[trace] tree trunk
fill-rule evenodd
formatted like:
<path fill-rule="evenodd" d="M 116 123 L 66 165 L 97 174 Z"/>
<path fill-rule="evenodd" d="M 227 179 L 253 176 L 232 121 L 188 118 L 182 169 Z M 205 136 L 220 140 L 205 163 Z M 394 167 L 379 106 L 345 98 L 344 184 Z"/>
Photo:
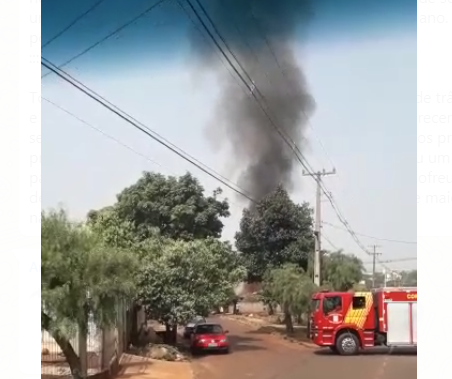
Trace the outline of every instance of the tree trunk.
<path fill-rule="evenodd" d="M 166 331 L 165 329 L 164 343 L 170 345 L 176 345 L 177 341 L 177 324 L 173 325 L 169 323 L 166 323 L 165 325 Z"/>
<path fill-rule="evenodd" d="M 171 343 L 172 345 L 176 345 L 177 343 L 177 324 L 176 324 L 172 326 L 171 335 Z"/>
<path fill-rule="evenodd" d="M 301 313 L 297 315 L 297 324 L 300 325 L 303 323 L 302 314 L 303 313 Z"/>
<path fill-rule="evenodd" d="M 237 304 L 238 302 L 237 300 L 233 300 L 233 308 L 232 313 L 235 314 L 233 315 L 238 314 Z"/>
<path fill-rule="evenodd" d="M 284 315 L 284 323 L 286 327 L 286 330 L 287 334 L 293 334 L 294 332 L 294 328 L 292 320 L 292 316 L 289 310 L 285 306 Z"/>
<path fill-rule="evenodd" d="M 50 327 L 51 320 L 49 316 L 42 312 L 41 317 L 41 321 L 43 329 L 47 331 L 54 339 L 60 348 L 66 359 L 70 368 L 72 375 L 74 379 L 82 379 L 83 377 L 81 370 L 81 364 L 80 359 L 68 339 L 64 336 L 57 330 L 50 330 L 49 325 Z"/>
<path fill-rule="evenodd" d="M 169 323 L 165 323 L 165 328 L 164 343 L 166 344 L 170 344 L 171 336 L 171 325 Z"/>
<path fill-rule="evenodd" d="M 268 312 L 269 316 L 273 316 L 275 312 L 274 308 L 271 302 L 270 304 L 269 302 L 268 307 Z"/>

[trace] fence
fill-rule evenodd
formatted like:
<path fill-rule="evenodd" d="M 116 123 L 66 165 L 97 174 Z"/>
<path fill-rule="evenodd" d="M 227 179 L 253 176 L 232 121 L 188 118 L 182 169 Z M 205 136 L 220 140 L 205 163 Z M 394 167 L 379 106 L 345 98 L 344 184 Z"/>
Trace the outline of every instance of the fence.
<path fill-rule="evenodd" d="M 86 366 L 86 370 L 88 377 L 97 376 L 101 377 L 102 373 L 110 372 L 118 363 L 121 356 L 126 350 L 129 344 L 133 321 L 132 317 L 134 313 L 132 304 L 124 304 L 118 306 L 117 320 L 114 326 L 108 328 L 100 329 L 91 321 L 89 324 L 88 333 L 85 339 L 76 332 L 70 342 L 75 352 L 80 358 L 82 366 Z M 41 379 L 59 379 L 72 378 L 68 364 L 58 345 L 51 335 L 45 331 L 41 331 Z"/>

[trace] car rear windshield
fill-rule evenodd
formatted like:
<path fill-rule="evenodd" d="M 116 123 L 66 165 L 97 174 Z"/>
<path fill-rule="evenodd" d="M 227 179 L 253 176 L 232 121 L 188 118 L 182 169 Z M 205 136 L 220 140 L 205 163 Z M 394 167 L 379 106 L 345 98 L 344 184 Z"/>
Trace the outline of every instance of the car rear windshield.
<path fill-rule="evenodd" d="M 222 334 L 223 332 L 223 330 L 221 326 L 219 325 L 205 324 L 207 325 L 198 325 L 196 328 L 196 333 L 201 334 Z"/>

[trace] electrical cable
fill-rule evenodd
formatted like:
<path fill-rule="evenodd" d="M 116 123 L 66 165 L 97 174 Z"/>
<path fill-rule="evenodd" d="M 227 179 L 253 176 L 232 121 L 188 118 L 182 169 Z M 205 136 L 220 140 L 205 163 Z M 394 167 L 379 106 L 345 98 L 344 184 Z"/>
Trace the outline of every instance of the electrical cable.
<path fill-rule="evenodd" d="M 113 136 L 107 133 L 83 119 L 74 113 L 50 100 L 46 98 L 41 96 L 41 99 L 63 112 L 72 117 L 81 123 L 105 137 L 111 140 L 125 148 L 131 152 L 143 158 L 147 161 L 155 165 L 156 165 L 175 176 L 178 175 L 175 172 L 164 166 L 157 161 L 145 155 Z M 233 205 L 241 210 L 243 208 L 229 199 L 228 200 L 229 205 Z"/>
<path fill-rule="evenodd" d="M 106 0 L 99 0 L 89 8 L 83 13 L 82 14 L 78 16 L 64 28 L 47 41 L 46 43 L 41 46 L 41 50 L 48 46 L 50 44 L 58 38 L 65 33 L 81 20 L 94 10 Z"/>
<path fill-rule="evenodd" d="M 122 119 L 138 130 L 142 132 L 168 149 L 199 169 L 209 176 L 215 179 L 230 189 L 251 201 L 255 203 L 257 201 L 216 174 L 213 170 L 209 170 L 206 165 L 201 165 L 193 160 L 183 151 L 172 146 L 162 139 L 149 128 L 143 128 L 140 124 L 136 122 L 126 113 L 116 106 L 106 101 L 85 85 L 68 74 L 63 70 L 59 68 L 44 57 L 41 57 L 41 65 L 48 69 L 65 81 Z"/>
<path fill-rule="evenodd" d="M 388 260 L 383 260 L 382 263 L 393 263 L 402 262 L 413 261 L 417 260 L 417 257 L 407 257 L 409 258 L 404 258 Z M 362 262 L 367 265 L 369 264 L 373 264 L 373 262 L 371 261 L 365 261 L 367 262 Z"/>
<path fill-rule="evenodd" d="M 252 198 L 251 194 L 247 194 L 246 191 L 238 186 L 238 185 L 219 173 L 215 171 L 191 155 L 184 151 L 174 144 L 169 141 L 159 134 L 138 120 L 115 105 L 110 102 L 104 97 L 85 85 L 81 82 L 66 72 L 60 69 L 65 75 L 87 91 L 101 99 L 107 104 L 111 107 L 115 109 L 125 115 L 132 120 L 142 128 L 146 130 L 154 136 L 165 143 L 167 145 L 171 146 L 172 149 L 177 150 L 187 157 L 191 160 L 197 163 L 197 165 L 202 167 L 206 170 L 210 171 L 223 180 L 240 189 L 240 191 L 246 193 L 248 198 Z M 58 68 L 58 67 L 46 59 L 44 58 L 46 61 L 55 67 Z"/>
<path fill-rule="evenodd" d="M 346 227 L 346 230 L 357 244 L 366 254 L 370 254 L 361 242 L 357 236 L 357 233 L 353 230 L 343 214 L 340 210 L 338 204 L 334 199 L 330 191 L 326 187 L 325 183 L 323 181 L 319 176 L 318 180 L 320 181 L 319 185 L 320 185 L 323 193 L 324 193 L 341 223 Z M 263 31 L 254 15 L 255 14 L 251 14 L 267 45 L 271 53 L 275 60 L 277 65 L 286 81 L 288 80 L 282 67 L 276 55 L 273 50 L 269 41 L 267 37 Z M 334 164 L 328 154 L 323 144 L 319 138 L 317 138 L 321 146 L 323 146 L 324 151 L 328 159 L 334 168 Z M 314 129 L 310 123 L 306 113 L 302 112 L 305 113 L 306 121 L 313 131 Z M 377 258 L 377 262 L 383 265 Z"/>
<path fill-rule="evenodd" d="M 75 114 L 59 105 L 52 101 L 42 96 L 40 98 L 65 113 L 79 121 L 81 123 L 104 136 L 105 137 L 119 144 L 135 154 L 143 158 L 149 162 L 158 166 L 161 168 L 164 168 L 160 163 L 148 157 L 134 149 L 128 145 L 122 142 L 116 138 L 106 133 L 102 130 L 91 124 Z"/>
<path fill-rule="evenodd" d="M 321 235 L 325 240 L 334 250 L 339 251 L 340 249 L 339 250 L 323 232 Z"/>
<path fill-rule="evenodd" d="M 312 172 L 312 167 L 310 167 L 309 163 L 304 157 L 295 142 L 287 137 L 284 132 L 274 121 L 270 116 L 269 112 L 265 108 L 260 100 L 256 95 L 257 92 L 265 101 L 265 98 L 260 90 L 240 63 L 239 65 L 245 73 L 246 76 L 251 79 L 252 85 L 247 82 L 234 65 L 231 60 L 222 48 L 211 32 L 198 12 L 190 0 L 186 0 L 186 1 L 208 35 L 237 75 L 249 90 L 251 95 L 255 100 L 257 104 L 261 109 L 273 128 L 275 129 L 278 134 L 283 140 L 294 152 L 297 159 L 307 171 Z M 237 57 L 230 51 L 231 55 L 238 61 Z M 209 18 L 210 22 L 214 25 L 213 21 Z M 225 39 L 219 34 L 221 40 Z M 198 0 L 194 0 L 199 4 L 200 4 Z M 205 10 L 201 4 L 201 9 Z M 216 27 L 213 28 L 218 31 Z"/>
<path fill-rule="evenodd" d="M 390 242 L 394 243 L 407 244 L 415 245 L 418 243 L 415 241 L 411 241 L 395 239 L 384 238 L 372 236 L 366 234 L 355 232 L 358 236 L 360 236 L 376 240 Z M 324 221 L 322 223 L 329 226 L 340 230 L 346 231 L 348 231 L 343 228 L 334 224 Z"/>
<path fill-rule="evenodd" d="M 297 159 L 305 170 L 312 175 L 314 171 L 296 144 L 293 140 L 289 142 L 283 131 L 274 123 L 267 111 L 256 96 L 255 92 L 259 93 L 263 98 L 263 96 L 253 81 L 253 88 L 250 86 L 239 72 L 217 41 L 190 0 L 185 0 L 193 12 L 200 22 L 204 29 L 230 65 L 239 77 L 249 89 L 251 94 L 255 99 L 267 118 L 283 140 L 294 152 Z M 347 230 L 357 245 L 368 255 L 370 254 L 361 242 L 354 231 L 351 227 L 346 219 L 343 215 L 331 194 L 327 189 L 323 181 L 319 179 L 321 189 L 327 198 L 341 223 L 347 228 Z M 220 35 L 211 18 L 207 17 L 219 35 L 221 40 L 224 41 L 224 38 Z M 207 13 L 204 8 L 200 5 L 199 0 L 195 0 L 206 15 Z M 236 60 L 238 60 L 232 52 L 231 54 Z M 241 64 L 238 65 L 246 72 Z M 226 43 L 225 47 L 229 47 Z M 250 78 L 250 77 L 247 73 L 247 77 Z"/>
<path fill-rule="evenodd" d="M 66 66 L 87 53 L 98 46 L 118 33 L 131 25 L 141 18 L 143 17 L 167 0 L 160 0 L 155 3 L 146 9 L 141 13 L 116 29 L 101 39 L 97 41 L 74 56 L 68 60 L 61 64 L 55 67 L 62 68 Z M 41 76 L 41 79 L 43 79 L 52 73 L 52 71 L 50 71 Z"/>
<path fill-rule="evenodd" d="M 303 167 L 309 172 L 314 172 L 307 161 L 293 140 L 288 141 L 282 130 L 275 124 L 266 110 L 259 101 L 254 92 L 259 94 L 265 99 L 264 97 L 229 47 L 224 38 L 219 33 L 211 19 L 200 2 L 195 0 L 209 20 L 230 53 L 238 63 L 240 68 L 246 73 L 247 78 L 251 80 L 252 85 L 248 84 L 218 43 L 194 7 L 190 0 L 186 0 L 188 4 L 216 46 L 239 77 L 249 90 L 272 125 L 286 144 L 294 151 L 297 158 Z M 77 59 L 136 21 L 166 0 L 160 0 L 136 17 L 81 52 L 59 66 L 60 69 Z M 355 233 L 351 230 L 347 221 L 342 216 L 337 206 L 334 205 L 334 200 L 331 195 L 325 188 L 323 181 L 322 184 L 322 190 L 327 197 L 341 222 L 346 226 L 349 232 L 361 248 L 368 253 L 357 238 Z M 60 75 L 55 70 L 52 70 L 41 77 L 44 78 L 52 72 L 55 73 L 95 100 L 108 108 L 122 118 L 133 124 L 128 118 L 134 119 L 130 116 L 123 112 L 127 117 L 124 117 L 121 113 L 116 110 L 120 109 L 110 103 L 111 108 L 100 100 Z M 198 161 L 198 164 L 189 160 L 190 162 L 209 175 L 217 179 L 205 166 Z M 223 184 L 244 196 L 249 200 L 255 202 L 252 198 L 239 190 L 221 180 Z M 187 160 L 187 157 L 169 145 L 165 145 L 175 153 Z M 138 129 L 149 134 L 137 125 Z M 88 88 L 79 82 L 82 87 Z M 155 134 L 151 137 L 155 139 Z M 47 66 L 41 62 L 45 67 Z"/>
<path fill-rule="evenodd" d="M 200 28 L 196 23 L 193 18 L 187 10 L 183 5 L 181 0 L 177 0 L 177 3 L 186 15 L 187 17 L 204 40 L 207 45 L 210 45 L 209 41 L 205 35 L 202 32 Z M 218 59 L 222 64 L 223 66 L 228 72 L 242 90 L 246 93 L 248 93 L 249 89 L 247 86 L 248 91 L 242 87 L 243 82 L 242 84 L 239 80 L 234 74 L 231 70 L 231 69 L 227 67 L 224 61 L 220 55 L 216 50 L 214 50 L 216 55 L 217 55 Z"/>

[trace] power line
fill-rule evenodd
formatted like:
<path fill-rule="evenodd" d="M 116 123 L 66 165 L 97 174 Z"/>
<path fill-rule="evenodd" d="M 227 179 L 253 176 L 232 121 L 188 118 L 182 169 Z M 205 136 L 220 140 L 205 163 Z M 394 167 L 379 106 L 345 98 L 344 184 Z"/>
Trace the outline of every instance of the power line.
<path fill-rule="evenodd" d="M 46 98 L 41 96 L 41 99 L 45 101 L 49 104 L 55 107 L 61 111 L 72 117 L 81 123 L 105 137 L 111 140 L 125 148 L 131 152 L 143 158 L 147 161 L 153 164 L 158 166 L 168 172 L 175 176 L 177 175 L 174 171 L 164 166 L 155 160 L 131 147 L 115 137 L 107 133 L 83 119 L 74 113 L 50 100 Z M 228 202 L 230 206 L 235 206 L 238 210 L 242 210 L 243 207 L 232 201 L 228 198 Z"/>
<path fill-rule="evenodd" d="M 81 123 L 104 136 L 105 137 L 119 144 L 125 148 L 143 158 L 149 162 L 158 166 L 161 168 L 164 168 L 160 163 L 139 152 L 116 138 L 106 133 L 102 130 L 91 124 L 75 114 L 59 105 L 52 101 L 46 98 L 41 96 L 41 99 L 45 101 L 63 112 L 79 121 Z"/>
<path fill-rule="evenodd" d="M 182 0 L 177 0 L 177 3 L 189 19 L 195 28 L 204 40 L 208 46 L 209 45 L 210 45 L 208 38 L 202 32 L 201 28 L 197 25 L 195 21 L 191 15 L 182 3 Z M 242 86 L 243 83 L 241 83 L 228 66 L 225 64 L 224 59 L 217 50 L 214 50 L 216 55 L 217 55 L 218 60 L 222 63 L 223 67 L 227 70 L 230 75 L 235 81 L 240 88 L 246 93 L 249 94 L 249 86 L 245 90 Z"/>
<path fill-rule="evenodd" d="M 233 69 L 244 83 L 272 125 L 286 144 L 293 150 L 298 160 L 305 169 L 309 172 L 314 172 L 298 147 L 293 140 L 289 141 L 283 132 L 274 122 L 255 94 L 257 92 L 265 99 L 252 80 L 252 85 L 248 84 L 241 74 L 237 70 L 216 40 L 194 7 L 190 0 L 187 0 L 187 2 L 212 40 Z M 72 62 L 76 59 L 85 54 L 120 31 L 127 27 L 165 1 L 166 0 L 160 0 L 136 17 L 120 27 L 105 37 L 62 64 L 60 68 L 65 66 Z M 331 194 L 327 192 L 322 182 L 322 190 L 325 194 L 333 207 L 340 220 L 344 225 L 349 226 L 345 219 L 341 216 L 337 206 L 334 205 L 334 201 Z M 241 68 L 245 71 L 247 77 L 251 79 L 243 68 L 238 60 L 227 45 L 226 45 L 232 55 L 236 60 Z M 205 166 L 198 161 L 197 167 L 206 173 Z M 357 239 L 352 230 L 348 230 L 355 240 Z M 52 70 L 41 77 L 44 78 L 52 72 L 57 72 Z M 201 4 L 197 1 L 198 5 L 200 5 L 204 13 L 208 16 Z M 110 103 L 113 109 L 120 109 Z M 211 24 L 215 27 L 214 22 L 209 18 Z M 87 93 L 92 98 L 99 102 L 99 100 Z M 179 155 L 181 153 L 173 149 L 171 149 Z M 221 36 L 216 28 L 216 30 L 222 40 L 225 41 Z M 249 200 L 254 201 L 247 195 L 245 195 Z M 227 184 L 228 187 L 232 189 L 232 185 Z M 120 113 L 113 111 L 117 114 L 122 117 Z M 360 241 L 356 242 L 361 246 Z M 130 115 L 124 114 L 130 118 Z M 235 192 L 241 192 L 234 189 Z M 213 174 L 209 173 L 210 177 Z M 368 253 L 364 248 L 363 250 Z"/>
<path fill-rule="evenodd" d="M 78 16 L 64 28 L 47 41 L 46 43 L 41 46 L 41 49 L 43 49 L 69 30 L 71 28 L 82 19 L 94 10 L 106 0 L 99 0 L 83 13 L 82 14 Z"/>
<path fill-rule="evenodd" d="M 356 243 L 365 253 L 369 255 L 369 253 L 361 242 L 343 214 L 340 210 L 338 204 L 334 199 L 331 193 L 327 189 L 324 183 L 320 177 L 319 183 L 323 192 L 327 198 L 336 214 L 339 220 L 346 228 L 346 229 Z M 252 13 L 253 18 L 255 21 L 262 35 L 280 70 L 284 78 L 288 81 L 288 80 L 282 67 L 278 60 L 277 56 L 273 50 L 269 41 L 265 34 L 259 26 L 257 19 L 256 19 Z M 296 144 L 292 141 L 294 144 L 294 148 L 299 155 L 297 157 L 300 162 L 305 167 L 301 159 L 303 159 L 307 164 L 307 161 Z M 324 148 L 323 143 L 318 139 L 319 142 L 323 148 L 330 162 L 334 168 L 334 164 Z M 303 112 L 305 116 L 307 124 L 313 129 L 305 112 Z M 308 173 L 312 175 L 314 171 L 307 169 Z"/>
<path fill-rule="evenodd" d="M 230 65 L 248 89 L 270 122 L 284 142 L 293 150 L 295 156 L 302 166 L 308 173 L 313 174 L 314 171 L 294 141 L 286 137 L 285 133 L 277 126 L 270 116 L 268 112 L 256 96 L 255 91 L 265 100 L 265 98 L 249 75 L 240 63 L 235 55 L 217 29 L 213 21 L 209 16 L 199 0 L 195 0 L 212 25 L 214 30 L 223 42 L 230 53 L 238 63 L 240 68 L 245 72 L 246 76 L 250 79 L 253 84 L 254 88 L 249 85 L 233 64 L 230 59 L 219 44 L 195 8 L 190 0 L 185 0 L 199 21 L 204 29 Z M 348 229 L 351 236 L 362 250 L 367 254 L 369 253 L 351 228 L 347 221 L 340 211 L 331 194 L 326 188 L 322 180 L 320 178 L 319 184 L 322 191 L 329 201 L 338 218 Z"/>
<path fill-rule="evenodd" d="M 41 60 L 41 64 L 62 79 L 119 117 L 131 125 L 138 130 L 142 132 L 168 149 L 199 169 L 209 176 L 215 179 L 230 189 L 251 201 L 252 202 L 257 202 L 254 199 L 223 178 L 206 166 L 195 161 L 182 150 L 171 144 L 159 137 L 157 133 L 153 132 L 150 128 L 142 126 L 126 113 L 119 108 L 100 96 L 83 84 L 42 56 Z"/>
<path fill-rule="evenodd" d="M 320 177 L 319 184 L 323 192 L 327 198 L 340 222 L 345 226 L 347 231 L 351 236 L 355 242 L 365 253 L 369 255 L 369 253 L 361 242 L 343 214 L 340 210 L 339 207 L 334 199 L 332 194 L 327 189 L 322 179 Z M 275 53 L 272 48 L 270 42 L 260 27 L 259 29 L 262 35 L 280 70 L 284 78 L 288 81 L 284 71 Z M 334 168 L 334 164 L 328 154 L 323 144 L 319 138 L 318 139 L 319 143 L 323 148 L 326 155 L 328 159 Z M 295 148 L 302 158 L 307 162 L 305 158 L 297 146 L 295 144 Z M 310 123 L 308 118 L 305 112 L 303 112 L 305 116 L 306 121 L 312 130 L 314 129 Z M 252 14 L 257 26 L 259 27 L 259 24 L 257 20 L 254 16 L 254 14 Z M 307 170 L 311 177 L 312 173 L 313 174 L 312 170 Z"/>
<path fill-rule="evenodd" d="M 333 244 L 329 238 L 324 234 L 326 233 L 322 233 L 322 237 L 334 250 L 338 251 L 341 250 L 334 245 L 336 244 Z"/>
<path fill-rule="evenodd" d="M 62 68 L 66 66 L 87 53 L 98 46 L 118 33 L 131 25 L 141 18 L 143 17 L 167 0 L 160 0 L 148 8 L 137 16 L 130 20 L 113 31 L 104 37 L 83 50 L 71 58 L 60 65 L 55 67 Z M 53 72 L 51 71 L 41 76 L 41 79 L 45 78 Z"/>
<path fill-rule="evenodd" d="M 186 0 L 186 1 L 199 21 L 204 29 L 230 65 L 245 85 L 250 91 L 250 93 L 254 98 L 271 124 L 283 140 L 292 150 L 295 156 L 302 166 L 307 172 L 312 174 L 314 171 L 294 141 L 287 138 L 285 134 L 275 123 L 271 118 L 268 112 L 259 100 L 255 93 L 256 91 L 265 101 L 265 98 L 245 70 L 231 50 L 219 32 L 214 23 L 200 3 L 199 0 L 195 0 L 209 20 L 215 30 L 231 54 L 238 63 L 240 68 L 245 72 L 247 77 L 252 81 L 253 85 L 252 88 L 238 71 L 211 32 L 195 8 L 190 0 Z M 320 180 L 320 186 L 322 191 L 328 199 L 339 220 L 345 227 L 356 243 L 365 253 L 369 255 L 369 252 L 361 242 L 356 234 L 340 210 L 331 193 L 327 189 L 322 180 Z"/>
<path fill-rule="evenodd" d="M 327 191 L 323 182 L 324 181 L 320 181 L 322 188 L 323 192 L 328 200 L 340 222 L 344 225 L 345 229 L 350 235 L 357 245 L 362 251 L 368 255 L 372 255 L 371 254 L 362 243 L 356 233 L 351 227 L 349 223 L 345 217 L 340 210 L 338 206 L 331 193 Z M 386 266 L 377 258 L 377 262 L 381 265 L 388 270 L 391 270 Z"/>
<path fill-rule="evenodd" d="M 256 95 L 257 92 L 265 102 L 265 98 L 259 89 L 231 49 L 219 32 L 214 23 L 198 0 L 195 0 L 205 14 L 227 49 L 234 58 L 248 79 L 252 83 L 248 83 L 232 62 L 231 60 L 220 45 L 194 6 L 191 0 L 186 0 L 187 3 L 212 41 L 240 79 L 245 85 L 249 91 L 250 94 L 255 100 L 272 126 L 287 145 L 294 151 L 297 147 L 294 141 L 290 139 L 288 139 L 283 130 L 279 128 L 270 116 L 269 112 L 265 108 L 260 100 Z M 305 169 L 311 171 L 313 170 L 308 168 L 306 164 L 299 156 L 295 155 Z"/>
<path fill-rule="evenodd" d="M 365 234 L 356 232 L 356 234 L 363 237 L 370 238 L 376 240 L 390 242 L 404 244 L 408 244 L 415 245 L 418 243 L 415 241 L 411 241 L 394 239 L 384 238 L 372 236 Z M 323 221 L 323 224 L 327 225 L 340 230 L 346 231 L 348 231 L 341 227 L 328 222 Z"/>
<path fill-rule="evenodd" d="M 402 262 L 413 261 L 417 260 L 417 257 L 409 257 L 407 258 L 394 259 L 388 260 L 384 260 L 380 262 L 382 263 L 393 263 Z M 366 261 L 368 262 L 363 262 L 363 264 L 371 264 L 374 262 L 370 261 Z"/>
<path fill-rule="evenodd" d="M 277 54 L 273 51 L 272 45 L 260 24 L 258 20 L 255 16 L 253 12 L 251 12 L 252 19 L 253 19 L 259 31 L 262 35 L 265 42 L 283 77 L 288 84 L 292 83 L 287 77 L 285 72 L 278 58 Z M 313 133 L 316 139 L 324 153 L 331 166 L 334 168 L 336 167 L 327 150 L 325 146 L 321 140 L 316 134 L 315 130 L 306 113 L 303 109 L 302 112 L 304 114 L 306 122 Z M 264 74 L 267 76 L 267 73 Z"/>
<path fill-rule="evenodd" d="M 186 2 L 189 6 L 214 44 L 243 83 L 248 90 L 247 93 L 255 98 L 254 99 L 260 107 L 267 118 L 283 140 L 293 151 L 295 156 L 302 166 L 307 172 L 312 174 L 313 170 L 309 163 L 293 140 L 286 137 L 284 133 L 274 122 L 255 94 L 256 91 L 265 101 L 265 98 L 255 84 L 253 80 L 240 62 L 218 30 L 215 24 L 202 5 L 199 0 L 195 0 L 212 25 L 214 30 L 219 36 L 220 39 L 225 45 L 231 55 L 236 61 L 249 80 L 253 83 L 251 87 L 239 72 L 208 28 L 195 8 L 190 0 L 186 0 Z M 326 190 L 323 181 L 321 185 L 322 192 L 326 194 L 329 201 L 332 205 L 337 214 L 339 219 L 343 219 L 334 205 L 333 202 L 332 195 Z M 187 11 L 179 1 L 179 4 L 185 12 L 202 36 L 206 39 Z M 257 55 L 253 54 L 257 61 L 258 61 Z M 306 120 L 308 116 L 305 114 Z M 364 250 L 367 254 L 369 253 L 365 250 Z"/>
<path fill-rule="evenodd" d="M 240 191 L 246 193 L 246 191 L 238 186 L 238 185 L 227 178 L 206 165 L 191 155 L 184 151 L 174 144 L 132 116 L 109 101 L 104 97 L 85 85 L 81 82 L 46 59 L 44 58 L 47 62 L 60 72 L 73 81 L 90 93 L 100 99 L 118 112 L 126 116 L 133 121 L 143 129 L 152 134 L 156 138 L 172 148 L 172 150 L 177 150 L 181 154 L 188 158 L 199 166 L 203 167 L 204 170 L 208 170 L 216 176 L 220 178 L 224 181 L 240 189 Z M 251 198 L 251 195 L 247 194 L 248 198 Z"/>
<path fill-rule="evenodd" d="M 63 112 L 77 120 L 81 123 L 93 130 L 99 133 L 103 136 L 117 143 L 130 151 L 135 154 L 143 158 L 147 161 L 153 164 L 165 169 L 165 170 L 170 171 L 170 170 L 164 167 L 158 162 L 141 153 L 130 146 L 124 143 L 118 139 L 110 135 L 99 128 L 93 125 L 67 109 L 44 97 L 40 98 Z M 334 250 L 339 250 L 324 233 L 322 236 L 330 245 Z"/>

